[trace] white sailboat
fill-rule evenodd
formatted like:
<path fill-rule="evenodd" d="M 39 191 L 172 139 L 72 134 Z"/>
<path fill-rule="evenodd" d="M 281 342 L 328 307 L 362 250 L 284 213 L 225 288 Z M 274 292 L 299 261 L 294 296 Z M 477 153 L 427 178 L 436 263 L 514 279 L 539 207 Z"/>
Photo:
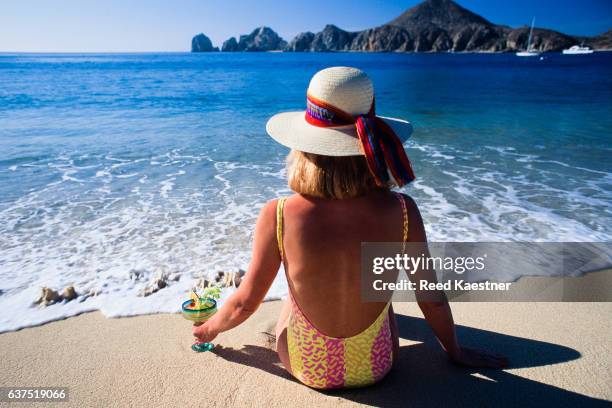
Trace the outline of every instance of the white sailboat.
<path fill-rule="evenodd" d="M 585 47 L 583 42 L 580 46 L 576 45 L 573 46 L 568 49 L 565 49 L 561 52 L 565 55 L 592 54 L 594 51 L 588 47 Z"/>
<path fill-rule="evenodd" d="M 535 16 L 532 20 L 532 22 L 529 34 L 527 47 L 525 51 L 520 51 L 516 52 L 516 56 L 523 57 L 528 57 L 539 56 L 540 52 L 535 51 L 531 49 L 531 43 L 534 25 L 535 23 Z"/>

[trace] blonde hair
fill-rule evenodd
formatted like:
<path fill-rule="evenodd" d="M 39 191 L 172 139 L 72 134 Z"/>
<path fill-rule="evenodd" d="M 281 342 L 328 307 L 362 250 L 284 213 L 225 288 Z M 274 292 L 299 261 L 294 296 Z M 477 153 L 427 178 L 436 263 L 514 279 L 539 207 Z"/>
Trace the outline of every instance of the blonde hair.
<path fill-rule="evenodd" d="M 389 189 L 389 186 L 381 187 L 377 186 L 373 177 L 370 173 L 364 156 L 326 156 L 292 150 L 287 158 L 288 178 L 289 187 L 298 194 L 330 199 L 342 199 L 360 196 L 379 189 Z"/>

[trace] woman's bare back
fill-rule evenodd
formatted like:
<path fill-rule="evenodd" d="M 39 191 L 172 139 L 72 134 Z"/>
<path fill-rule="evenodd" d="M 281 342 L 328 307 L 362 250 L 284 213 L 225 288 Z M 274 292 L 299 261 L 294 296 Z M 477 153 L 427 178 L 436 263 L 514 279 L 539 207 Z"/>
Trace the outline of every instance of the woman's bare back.
<path fill-rule="evenodd" d="M 333 337 L 350 337 L 366 329 L 378 316 L 385 307 L 385 303 L 362 302 L 360 282 L 361 242 L 400 242 L 403 237 L 402 211 L 400 203 L 395 195 L 387 191 L 377 191 L 367 195 L 351 199 L 331 200 L 308 197 L 296 194 L 289 198 L 285 204 L 283 241 L 285 252 L 285 265 L 293 296 L 304 313 L 321 332 Z M 412 201 L 407 199 L 409 216 L 417 210 Z"/>

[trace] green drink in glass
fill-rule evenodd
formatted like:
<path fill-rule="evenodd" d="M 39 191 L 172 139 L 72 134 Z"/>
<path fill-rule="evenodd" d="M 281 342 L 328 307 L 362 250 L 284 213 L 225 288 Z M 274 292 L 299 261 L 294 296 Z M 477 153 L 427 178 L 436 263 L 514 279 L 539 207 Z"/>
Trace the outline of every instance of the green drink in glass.
<path fill-rule="evenodd" d="M 193 322 L 197 325 L 204 323 L 217 312 L 217 300 L 213 297 L 218 297 L 218 291 L 210 293 L 212 291 L 205 290 L 206 294 L 202 296 L 197 295 L 195 291 L 191 293 L 191 299 L 182 303 L 182 315 L 184 318 Z M 210 351 L 214 347 L 212 343 L 200 342 L 195 342 L 191 348 L 197 352 Z"/>

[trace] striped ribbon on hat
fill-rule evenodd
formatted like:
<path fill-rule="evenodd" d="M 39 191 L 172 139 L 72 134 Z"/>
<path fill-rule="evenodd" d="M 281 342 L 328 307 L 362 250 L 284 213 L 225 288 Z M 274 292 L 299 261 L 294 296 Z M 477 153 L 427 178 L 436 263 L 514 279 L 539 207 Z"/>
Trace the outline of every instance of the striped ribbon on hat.
<path fill-rule="evenodd" d="M 310 95 L 307 95 L 306 121 L 313 126 L 322 127 L 330 127 L 355 125 L 360 144 L 370 171 L 374 178 L 377 185 L 382 186 L 387 185 L 391 178 L 400 187 L 414 180 L 415 176 L 408 158 L 400 140 L 391 127 L 382 119 L 375 115 L 374 100 L 369 112 L 355 117 L 334 106 L 329 104 Z"/>

